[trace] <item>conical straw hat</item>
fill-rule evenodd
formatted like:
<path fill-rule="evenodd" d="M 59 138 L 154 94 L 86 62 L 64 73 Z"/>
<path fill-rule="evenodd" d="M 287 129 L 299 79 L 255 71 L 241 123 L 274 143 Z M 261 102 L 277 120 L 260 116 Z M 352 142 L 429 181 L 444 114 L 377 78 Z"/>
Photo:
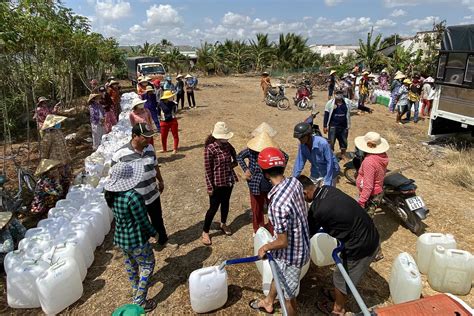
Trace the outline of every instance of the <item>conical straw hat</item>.
<path fill-rule="evenodd" d="M 7 225 L 10 221 L 13 216 L 13 213 L 11 212 L 0 212 L 0 229 L 1 229 Z"/>
<path fill-rule="evenodd" d="M 48 171 L 61 164 L 61 162 L 57 160 L 47 159 L 42 159 L 38 166 L 36 170 L 35 175 L 36 176 L 40 175 Z"/>
<path fill-rule="evenodd" d="M 279 148 L 279 145 L 271 138 L 267 132 L 263 131 L 258 135 L 250 140 L 247 144 L 247 147 L 252 150 L 257 152 L 261 152 L 262 150 L 266 148 L 271 147 Z"/>
<path fill-rule="evenodd" d="M 271 137 L 274 137 L 277 133 L 277 131 L 271 127 L 268 123 L 264 122 L 263 122 L 253 131 L 252 131 L 251 135 L 254 137 L 258 135 L 264 131 Z"/>
<path fill-rule="evenodd" d="M 58 115 L 48 114 L 42 126 L 41 130 L 43 130 L 51 128 L 55 126 L 55 125 L 64 121 L 68 118 L 67 117 Z"/>

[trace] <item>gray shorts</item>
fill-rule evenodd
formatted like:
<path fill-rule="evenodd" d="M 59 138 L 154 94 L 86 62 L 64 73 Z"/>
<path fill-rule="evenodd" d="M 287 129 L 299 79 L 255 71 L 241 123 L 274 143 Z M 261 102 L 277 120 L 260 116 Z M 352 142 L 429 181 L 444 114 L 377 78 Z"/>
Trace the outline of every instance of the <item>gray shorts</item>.
<path fill-rule="evenodd" d="M 362 277 L 367 271 L 370 265 L 374 260 L 376 256 L 380 249 L 378 246 L 374 253 L 366 257 L 362 258 L 358 260 L 348 260 L 347 265 L 348 273 L 354 285 L 357 286 L 360 281 Z M 347 289 L 345 281 L 338 267 L 336 265 L 333 275 L 333 283 L 335 287 L 341 292 L 347 296 Z"/>
<path fill-rule="evenodd" d="M 296 297 L 296 292 L 298 288 L 299 284 L 299 280 L 301 273 L 301 269 L 294 266 L 288 265 L 283 261 L 278 259 L 274 259 L 281 272 L 281 277 L 285 280 L 281 280 L 287 284 L 282 284 L 283 292 L 284 290 L 284 295 L 286 300 L 290 300 Z"/>

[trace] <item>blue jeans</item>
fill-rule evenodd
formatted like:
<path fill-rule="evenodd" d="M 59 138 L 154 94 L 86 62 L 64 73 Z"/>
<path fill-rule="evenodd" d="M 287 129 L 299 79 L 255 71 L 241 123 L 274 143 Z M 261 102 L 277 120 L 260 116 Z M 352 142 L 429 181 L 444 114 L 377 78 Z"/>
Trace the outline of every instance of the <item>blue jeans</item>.
<path fill-rule="evenodd" d="M 409 122 L 411 115 L 411 108 L 413 104 L 414 112 L 414 122 L 417 122 L 419 117 L 419 101 L 409 101 L 408 106 L 407 119 Z"/>
<path fill-rule="evenodd" d="M 342 150 L 346 150 L 348 145 L 347 143 L 348 133 L 348 128 L 338 127 L 329 127 L 328 138 L 331 148 L 334 152 L 334 147 L 336 140 L 338 141 L 340 149 Z"/>

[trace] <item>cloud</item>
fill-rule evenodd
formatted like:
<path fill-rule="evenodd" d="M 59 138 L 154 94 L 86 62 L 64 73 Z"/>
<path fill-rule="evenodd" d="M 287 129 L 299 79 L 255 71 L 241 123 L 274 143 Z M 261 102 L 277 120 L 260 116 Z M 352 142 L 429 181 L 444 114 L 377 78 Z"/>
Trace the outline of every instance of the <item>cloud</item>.
<path fill-rule="evenodd" d="M 414 19 L 409 21 L 404 24 L 413 28 L 417 31 L 427 30 L 428 29 L 432 29 L 433 24 L 439 22 L 440 18 L 435 16 L 430 16 L 420 19 Z"/>
<path fill-rule="evenodd" d="M 109 0 L 105 0 L 103 1 L 97 1 L 95 8 L 96 16 L 104 20 L 118 20 L 129 16 L 131 12 L 131 6 L 129 2 Z"/>
<path fill-rule="evenodd" d="M 408 13 L 404 10 L 402 9 L 395 9 L 390 15 L 390 16 L 395 17 L 405 16 Z"/>
<path fill-rule="evenodd" d="M 474 15 L 469 15 L 471 16 L 464 16 L 463 19 L 468 20 L 470 20 L 474 19 Z"/>
<path fill-rule="evenodd" d="M 342 2 L 342 0 L 324 0 L 324 1 L 327 6 L 334 6 Z"/>
<path fill-rule="evenodd" d="M 183 20 L 176 9 L 175 9 L 170 5 L 165 5 L 159 4 L 161 5 L 154 5 L 149 8 L 146 12 L 147 19 L 146 24 L 148 26 L 156 26 L 161 25 L 174 26 L 182 24 Z"/>
<path fill-rule="evenodd" d="M 208 24 L 213 24 L 214 23 L 213 19 L 212 19 L 209 17 L 205 17 L 204 20 L 205 23 Z"/>
<path fill-rule="evenodd" d="M 472 11 L 474 11 L 474 0 L 462 0 L 462 4 L 467 6 L 469 10 L 470 9 Z"/>
<path fill-rule="evenodd" d="M 382 20 L 377 20 L 374 25 L 377 28 L 386 28 L 395 26 L 396 24 L 395 22 L 389 19 L 380 19 Z"/>
<path fill-rule="evenodd" d="M 246 16 L 245 16 L 231 12 L 227 12 L 222 19 L 222 24 L 228 26 L 242 26 L 247 24 L 251 21 L 250 17 Z"/>

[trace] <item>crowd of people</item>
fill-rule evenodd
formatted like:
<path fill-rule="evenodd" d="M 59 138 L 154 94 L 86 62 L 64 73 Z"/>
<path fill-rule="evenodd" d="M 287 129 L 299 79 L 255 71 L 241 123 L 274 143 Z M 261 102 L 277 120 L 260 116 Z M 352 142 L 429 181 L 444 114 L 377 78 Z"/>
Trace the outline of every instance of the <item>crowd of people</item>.
<path fill-rule="evenodd" d="M 312 125 L 306 122 L 295 124 L 292 135 L 299 143 L 290 178 L 284 175 L 289 163 L 289 157 L 275 140 L 276 132 L 269 124 L 263 123 L 254 130 L 245 148 L 238 152 L 230 142 L 234 134 L 225 122 L 217 122 L 204 142 L 204 159 L 203 168 L 210 205 L 204 217 L 201 240 L 206 247 L 213 244 L 209 231 L 215 216 L 220 209 L 220 228 L 226 236 L 233 233 L 227 223 L 232 192 L 238 180 L 235 168 L 240 167 L 249 189 L 253 233 L 263 226 L 273 234 L 274 240 L 259 249 L 259 256 L 263 258 L 270 251 L 282 273 L 285 304 L 290 315 L 297 314 L 296 294 L 302 267 L 309 261 L 310 238 L 322 228 L 327 233 L 345 244 L 343 258 L 353 283 L 357 285 L 367 271 L 371 262 L 382 258 L 379 233 L 366 210 L 370 202 L 381 194 L 389 159 L 387 154 L 389 143 L 374 131 L 354 139 L 355 147 L 366 154 L 357 177 L 358 196 L 354 198 L 336 188 L 340 169 L 339 161 L 345 157 L 348 146 L 348 132 L 351 125 L 350 110 L 354 93 L 340 87 L 341 83 L 335 78 L 330 83 L 329 99 L 325 107 L 324 132 L 328 134 L 328 139 L 314 134 Z M 177 153 L 179 144 L 177 115 L 179 103 L 184 110 L 184 92 L 188 97 L 188 108 L 195 108 L 193 76 L 177 75 L 175 85 L 168 76 L 164 83 L 144 77 L 138 79 L 137 96 L 133 101 L 129 118 L 132 126 L 130 142 L 114 153 L 108 180 L 105 186 L 105 199 L 115 215 L 114 243 L 123 251 L 127 271 L 133 291 L 133 302 L 151 312 L 157 304 L 146 297 L 155 264 L 150 238 L 155 237 L 158 247 L 178 248 L 177 243 L 169 240 L 163 218 L 163 211 L 160 198 L 165 186 L 158 162 L 153 137 L 160 132 L 163 152 L 167 152 L 167 137 L 170 129 L 174 139 L 173 152 Z M 41 162 L 36 172 L 39 179 L 32 211 L 43 215 L 67 193 L 72 174 L 70 165 L 71 161 L 61 130 L 61 123 L 67 118 L 57 115 L 58 109 L 43 108 L 46 98 L 39 98 L 35 117 L 41 134 Z M 120 86 L 112 77 L 103 87 L 92 81 L 93 90 L 88 98 L 94 150 L 100 145 L 102 135 L 108 132 L 117 121 L 120 113 Z M 343 315 L 348 294 L 344 280 L 339 270 L 334 269 L 332 290 L 322 290 L 326 300 L 318 301 L 318 308 L 326 314 Z M 400 72 L 394 79 L 398 86 L 393 107 L 417 103 L 408 94 L 418 92 L 429 100 L 430 89 L 425 91 L 420 81 L 408 82 Z M 264 299 L 250 301 L 249 307 L 272 314 L 277 290 L 273 283 L 269 293 Z M 358 108 L 364 111 L 364 100 L 368 95 L 369 72 L 363 72 L 361 83 L 363 100 L 359 102 Z M 301 174 L 307 161 L 311 164 L 309 176 Z M 337 140 L 342 154 L 338 157 L 333 149 Z M 261 86 L 264 91 L 270 76 L 263 76 Z M 264 209 L 268 209 L 268 219 L 265 224 Z M 380 82 L 387 90 L 389 80 Z M 425 103 L 422 114 L 425 108 L 429 111 L 429 102 Z M 352 74 L 343 79 L 354 79 Z"/>

